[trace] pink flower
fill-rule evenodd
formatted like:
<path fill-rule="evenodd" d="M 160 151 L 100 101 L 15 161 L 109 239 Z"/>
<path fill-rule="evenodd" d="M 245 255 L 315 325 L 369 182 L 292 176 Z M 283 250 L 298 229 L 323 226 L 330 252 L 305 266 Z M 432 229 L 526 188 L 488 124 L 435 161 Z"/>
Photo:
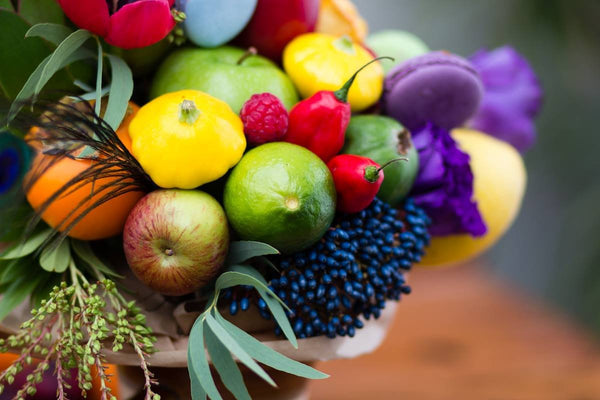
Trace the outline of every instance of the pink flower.
<path fill-rule="evenodd" d="M 129 49 L 149 46 L 165 38 L 174 27 L 176 22 L 171 12 L 171 8 L 175 0 L 58 0 L 58 2 L 69 19 L 78 26 L 102 37 L 110 44 L 125 49 Z"/>

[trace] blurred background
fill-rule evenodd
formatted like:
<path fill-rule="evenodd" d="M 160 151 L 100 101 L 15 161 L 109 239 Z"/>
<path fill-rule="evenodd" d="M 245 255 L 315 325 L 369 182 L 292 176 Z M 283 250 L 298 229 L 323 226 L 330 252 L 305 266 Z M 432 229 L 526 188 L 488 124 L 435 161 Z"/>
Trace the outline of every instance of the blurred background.
<path fill-rule="evenodd" d="M 538 123 L 538 143 L 525 157 L 528 173 L 528 187 L 520 215 L 508 234 L 485 256 L 494 273 L 567 311 L 600 334 L 600 241 L 600 133 L 597 126 L 600 111 L 600 1 L 592 0 L 418 0 L 355 0 L 356 5 L 369 24 L 371 32 L 386 29 L 403 29 L 420 36 L 432 49 L 446 49 L 468 57 L 481 47 L 494 48 L 509 43 L 529 59 L 540 79 L 545 92 L 545 102 Z"/>
<path fill-rule="evenodd" d="M 373 32 L 385 29 L 408 30 L 421 38 L 433 49 L 445 49 L 468 57 L 481 47 L 494 48 L 509 43 L 528 58 L 538 75 L 545 91 L 545 103 L 538 121 L 538 143 L 525 157 L 529 182 L 521 213 L 505 237 L 488 253 L 470 265 L 446 270 L 418 270 L 411 275 L 412 294 L 400 305 L 394 325 L 385 343 L 376 353 L 357 360 L 322 363 L 322 369 L 333 374 L 332 381 L 314 384 L 313 393 L 315 399 L 353 398 L 468 399 L 600 399 L 600 357 L 597 340 L 600 335 L 600 192 L 600 137 L 597 126 L 600 106 L 600 0 L 353 0 Z"/>

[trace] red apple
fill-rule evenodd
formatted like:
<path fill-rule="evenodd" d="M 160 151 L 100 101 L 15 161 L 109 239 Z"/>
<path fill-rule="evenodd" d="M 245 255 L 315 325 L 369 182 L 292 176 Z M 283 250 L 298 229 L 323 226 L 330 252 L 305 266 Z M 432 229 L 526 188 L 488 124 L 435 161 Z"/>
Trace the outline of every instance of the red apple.
<path fill-rule="evenodd" d="M 319 12 L 320 0 L 258 0 L 256 9 L 252 18 L 244 30 L 237 38 L 237 43 L 244 47 L 255 46 L 259 53 L 274 60 L 279 61 L 284 48 L 292 39 L 301 34 L 314 31 Z"/>
<path fill-rule="evenodd" d="M 228 225 L 224 210 L 216 200 L 206 193 L 199 191 L 185 190 L 160 190 L 148 194 L 138 202 L 129 215 L 123 233 L 124 249 L 127 261 L 134 274 L 144 283 L 159 293 L 176 296 L 190 293 L 205 285 L 214 278 L 224 263 L 229 247 L 229 236 Z"/>

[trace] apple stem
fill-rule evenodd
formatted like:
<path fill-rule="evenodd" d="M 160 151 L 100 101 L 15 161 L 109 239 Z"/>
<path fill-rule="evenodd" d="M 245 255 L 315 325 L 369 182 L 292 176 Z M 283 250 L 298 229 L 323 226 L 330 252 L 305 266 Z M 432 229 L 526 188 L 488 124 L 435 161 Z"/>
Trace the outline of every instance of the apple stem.
<path fill-rule="evenodd" d="M 254 47 L 249 47 L 246 51 L 239 59 L 236 64 L 239 65 L 240 65 L 248 58 L 252 56 L 254 56 L 258 54 L 257 49 Z"/>
<path fill-rule="evenodd" d="M 379 61 L 383 59 L 387 59 L 393 61 L 395 59 L 385 56 L 381 56 L 383 57 L 378 57 L 370 61 L 357 70 L 343 86 L 337 91 L 333 92 L 335 97 L 341 102 L 346 103 L 348 102 L 348 93 L 355 79 L 360 72 L 371 64 L 375 62 Z"/>
<path fill-rule="evenodd" d="M 200 115 L 200 111 L 192 100 L 183 100 L 179 107 L 179 121 L 186 124 L 190 125 L 194 124 Z"/>

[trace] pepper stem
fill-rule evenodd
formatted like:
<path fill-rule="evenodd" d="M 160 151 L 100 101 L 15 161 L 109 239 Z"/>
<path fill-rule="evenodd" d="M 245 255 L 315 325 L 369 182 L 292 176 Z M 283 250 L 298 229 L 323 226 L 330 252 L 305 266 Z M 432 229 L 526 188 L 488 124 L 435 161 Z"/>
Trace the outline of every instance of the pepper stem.
<path fill-rule="evenodd" d="M 404 161 L 408 162 L 409 160 L 408 158 L 404 157 L 399 157 L 401 158 L 394 159 L 387 162 L 377 169 L 377 172 L 379 172 L 390 165 L 396 162 L 400 161 Z"/>
<path fill-rule="evenodd" d="M 179 122 L 190 125 L 194 124 L 200 115 L 200 111 L 192 100 L 183 100 L 179 106 Z"/>
<path fill-rule="evenodd" d="M 343 86 L 337 91 L 333 92 L 335 97 L 340 101 L 344 103 L 348 103 L 348 93 L 351 87 L 359 72 L 360 72 L 368 66 L 373 63 L 380 60 L 385 59 L 389 60 L 394 61 L 394 58 L 384 56 L 382 57 L 378 57 L 370 61 L 357 70 Z"/>
<path fill-rule="evenodd" d="M 257 49 L 254 47 L 249 47 L 246 51 L 238 60 L 236 64 L 236 65 L 240 65 L 247 59 L 252 56 L 254 56 L 258 54 Z"/>
<path fill-rule="evenodd" d="M 379 179 L 379 175 L 382 170 L 392 164 L 399 161 L 409 161 L 408 158 L 403 157 L 394 159 L 387 162 L 379 168 L 375 166 L 371 165 L 366 167 L 364 171 L 364 178 L 370 183 L 375 183 Z"/>

